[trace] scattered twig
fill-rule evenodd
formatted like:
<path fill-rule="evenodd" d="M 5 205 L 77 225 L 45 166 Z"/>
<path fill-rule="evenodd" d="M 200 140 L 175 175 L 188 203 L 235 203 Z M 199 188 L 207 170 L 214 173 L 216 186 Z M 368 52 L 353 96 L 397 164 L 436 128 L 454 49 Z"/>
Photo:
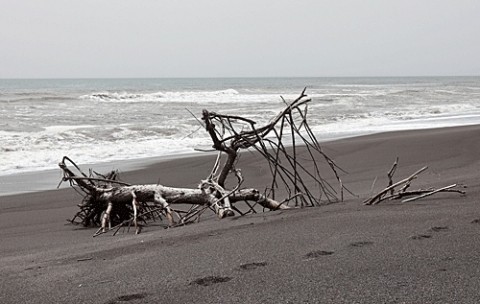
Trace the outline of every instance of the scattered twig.
<path fill-rule="evenodd" d="M 411 181 L 412 180 L 417 178 L 419 174 L 429 168 L 425 166 L 414 173 L 408 177 L 398 182 L 391 185 L 384 189 L 376 195 L 369 199 L 363 202 L 366 205 L 377 204 L 382 201 L 382 196 L 383 196 L 391 190 L 398 186 Z"/>
<path fill-rule="evenodd" d="M 388 179 L 389 183 L 387 187 L 375 195 L 371 197 L 363 202 L 366 205 L 371 205 L 378 204 L 384 201 L 388 200 L 399 199 L 407 197 L 411 197 L 403 200 L 402 199 L 402 203 L 406 203 L 430 196 L 440 192 L 453 192 L 463 194 L 466 192 L 458 189 L 452 189 L 458 186 L 457 184 L 453 184 L 448 186 L 437 189 L 433 188 L 425 190 L 422 189 L 418 190 L 413 190 L 407 191 L 411 184 L 413 180 L 417 178 L 421 173 L 425 171 L 428 167 L 424 167 L 414 173 L 408 177 L 402 180 L 395 183 L 393 181 L 393 176 L 398 166 L 398 157 L 397 157 L 392 167 L 387 174 Z M 399 190 L 395 191 L 395 187 L 403 186 Z"/>
<path fill-rule="evenodd" d="M 430 196 L 439 192 L 443 192 L 446 190 L 448 190 L 457 186 L 457 184 L 453 184 L 451 185 L 434 190 L 418 196 L 403 200 L 402 203 L 405 203 L 413 201 L 426 197 Z M 464 194 L 466 192 L 457 190 L 459 193 Z"/>

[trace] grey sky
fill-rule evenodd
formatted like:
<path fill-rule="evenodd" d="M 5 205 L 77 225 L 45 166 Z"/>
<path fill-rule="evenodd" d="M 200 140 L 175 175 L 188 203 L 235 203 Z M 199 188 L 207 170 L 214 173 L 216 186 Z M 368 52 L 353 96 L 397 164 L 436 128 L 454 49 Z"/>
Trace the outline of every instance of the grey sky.
<path fill-rule="evenodd" d="M 249 0 L 129 0 L 0 0 L 0 78 L 122 77 L 224 77 L 247 76 L 394 76 L 417 75 L 480 75 L 480 0 L 454 0 L 356 0 L 315 1 Z"/>

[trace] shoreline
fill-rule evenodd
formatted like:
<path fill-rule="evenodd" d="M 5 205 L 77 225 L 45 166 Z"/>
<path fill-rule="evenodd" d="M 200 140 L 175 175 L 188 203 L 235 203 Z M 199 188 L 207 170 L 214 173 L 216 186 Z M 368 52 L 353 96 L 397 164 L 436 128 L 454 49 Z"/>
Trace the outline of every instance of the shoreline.
<path fill-rule="evenodd" d="M 60 182 L 62 177 L 62 171 L 57 168 L 23 172 L 5 175 L 0 175 L 0 197 L 55 190 Z M 117 170 L 123 175 L 128 172 L 140 170 L 158 163 L 190 158 L 205 157 L 210 157 L 216 153 L 215 151 L 209 152 L 190 152 L 160 156 L 156 156 L 132 159 L 93 163 L 87 164 L 79 164 L 80 168 L 86 172 L 91 168 L 98 172 L 106 172 L 112 170 Z M 379 131 L 367 131 L 354 134 L 347 133 L 342 135 L 337 135 L 331 138 L 327 138 L 318 141 L 323 145 L 329 143 L 368 136 L 373 136 L 381 134 L 392 134 L 400 132 L 414 132 L 424 130 L 433 130 L 449 128 L 460 128 L 480 125 L 478 122 L 469 124 L 448 126 L 418 128 L 414 129 Z M 68 187 L 62 182 L 60 189 Z"/>
<path fill-rule="evenodd" d="M 0 175 L 0 197 L 5 196 L 16 195 L 46 191 L 56 190 L 63 176 L 61 171 L 58 167 L 57 169 L 49 169 L 23 172 L 6 175 Z M 121 173 L 144 169 L 145 168 L 156 163 L 186 158 L 197 157 L 203 156 L 195 153 L 182 153 L 182 154 L 151 157 L 125 160 L 102 162 L 87 164 L 80 164 L 79 167 L 86 172 L 91 168 L 98 172 L 107 172 L 113 170 L 117 170 Z M 61 183 L 60 189 L 68 187 Z"/>

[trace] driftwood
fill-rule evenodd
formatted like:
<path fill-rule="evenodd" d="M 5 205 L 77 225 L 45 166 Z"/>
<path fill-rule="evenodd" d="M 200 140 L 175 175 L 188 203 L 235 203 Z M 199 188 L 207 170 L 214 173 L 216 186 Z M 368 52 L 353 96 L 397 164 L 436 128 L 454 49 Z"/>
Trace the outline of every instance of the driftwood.
<path fill-rule="evenodd" d="M 410 202 L 430 196 L 440 192 L 453 192 L 463 194 L 466 192 L 458 189 L 453 189 L 456 187 L 460 187 L 460 185 L 454 184 L 437 189 L 433 188 L 414 190 L 408 190 L 410 187 L 413 180 L 417 179 L 419 175 L 428 169 L 426 166 L 418 170 L 406 178 L 394 183 L 393 180 L 393 176 L 398 166 L 398 156 L 387 175 L 389 182 L 388 186 L 376 194 L 364 201 L 363 204 L 368 205 L 374 205 L 389 200 L 403 199 L 402 203 Z M 401 186 L 397 191 L 396 188 Z"/>
<path fill-rule="evenodd" d="M 305 89 L 299 97 L 290 103 L 285 102 L 285 108 L 267 124 L 256 128 L 256 122 L 240 116 L 225 115 L 203 110 L 201 123 L 209 135 L 218 154 L 217 158 L 209 175 L 203 180 L 196 189 L 167 187 L 163 185 L 132 185 L 119 181 L 117 172 L 102 175 L 90 169 L 90 175 L 85 174 L 70 158 L 64 157 L 59 165 L 64 174 L 62 181 L 68 181 L 73 188 L 83 195 L 83 202 L 78 205 L 80 209 L 71 221 L 86 226 L 101 226 L 94 236 L 112 230 L 116 233 L 121 226 L 134 224 L 137 234 L 140 230 L 139 220 L 144 222 L 167 219 L 169 227 L 196 222 L 205 211 L 211 210 L 221 218 L 237 214 L 242 215 L 257 212 L 257 205 L 266 210 L 288 209 L 294 206 L 299 207 L 316 206 L 343 200 L 345 188 L 338 173 L 343 171 L 322 150 L 307 122 L 307 105 L 311 100 L 306 98 Z M 240 170 L 236 166 L 242 150 L 256 151 L 265 159 L 269 167 L 271 175 L 270 187 L 261 191 L 254 188 L 241 188 L 244 180 Z M 329 180 L 336 181 L 337 186 L 332 186 L 322 175 L 326 173 L 320 169 L 322 163 L 329 171 Z M 232 176 L 236 177 L 235 186 L 227 188 L 227 179 Z M 299 145 L 303 145 L 308 156 L 298 157 Z M 240 202 L 249 207 L 247 212 L 243 212 L 235 205 Z M 175 209 L 171 206 L 190 206 L 189 210 Z M 279 202 L 276 197 L 279 192 L 287 196 Z"/>

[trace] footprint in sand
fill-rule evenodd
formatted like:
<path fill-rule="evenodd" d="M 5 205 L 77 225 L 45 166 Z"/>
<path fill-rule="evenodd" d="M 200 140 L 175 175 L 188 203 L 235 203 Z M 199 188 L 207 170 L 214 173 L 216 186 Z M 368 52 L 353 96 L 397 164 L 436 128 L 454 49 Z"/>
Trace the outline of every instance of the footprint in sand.
<path fill-rule="evenodd" d="M 145 298 L 148 294 L 144 293 L 138 293 L 136 294 L 130 294 L 119 296 L 113 299 L 106 302 L 105 304 L 117 304 L 127 302 L 134 300 L 137 300 Z"/>
<path fill-rule="evenodd" d="M 432 236 L 428 234 L 416 234 L 418 235 L 414 235 L 410 237 L 411 239 L 415 240 L 419 240 L 431 238 Z"/>
<path fill-rule="evenodd" d="M 430 228 L 430 231 L 437 232 L 445 231 L 449 230 L 449 227 L 447 226 L 434 226 Z"/>
<path fill-rule="evenodd" d="M 211 276 L 206 276 L 208 277 L 199 278 L 191 282 L 190 285 L 194 284 L 202 286 L 209 286 L 215 284 L 227 282 L 231 280 L 233 278 L 229 277 Z"/>
<path fill-rule="evenodd" d="M 316 259 L 325 256 L 331 255 L 335 252 L 332 251 L 318 250 L 314 251 L 312 251 L 306 254 L 304 257 L 307 260 Z"/>
<path fill-rule="evenodd" d="M 267 262 L 252 262 L 254 263 L 249 263 L 243 264 L 239 266 L 240 270 L 252 270 L 261 267 L 263 267 L 267 266 Z"/>
<path fill-rule="evenodd" d="M 362 247 L 370 245 L 374 244 L 373 243 L 372 241 L 356 241 L 358 242 L 353 242 L 348 245 L 351 247 Z"/>

